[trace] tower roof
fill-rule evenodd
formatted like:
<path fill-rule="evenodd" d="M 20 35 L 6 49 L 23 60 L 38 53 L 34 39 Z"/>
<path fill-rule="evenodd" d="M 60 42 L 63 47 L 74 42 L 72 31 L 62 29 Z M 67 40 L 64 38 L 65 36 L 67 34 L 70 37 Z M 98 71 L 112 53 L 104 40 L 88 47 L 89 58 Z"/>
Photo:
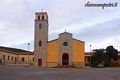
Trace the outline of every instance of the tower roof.
<path fill-rule="evenodd" d="M 37 12 L 34 14 L 39 15 L 47 15 L 47 12 Z"/>

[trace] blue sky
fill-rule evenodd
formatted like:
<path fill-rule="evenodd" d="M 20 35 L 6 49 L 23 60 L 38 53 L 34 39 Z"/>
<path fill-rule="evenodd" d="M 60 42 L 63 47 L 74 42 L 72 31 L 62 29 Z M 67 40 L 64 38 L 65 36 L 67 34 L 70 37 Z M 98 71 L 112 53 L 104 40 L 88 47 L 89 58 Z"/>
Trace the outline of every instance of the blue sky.
<path fill-rule="evenodd" d="M 90 46 L 88 45 L 92 45 L 92 49 L 101 48 L 105 48 L 110 45 L 113 45 L 116 49 L 120 50 L 120 0 L 74 0 L 76 1 L 70 0 L 1 0 L 0 3 L 0 46 L 4 46 L 13 47 L 24 49 L 28 49 L 27 43 L 29 42 L 31 44 L 30 46 L 30 50 L 33 51 L 34 29 L 34 16 L 35 12 L 38 12 L 42 10 L 48 12 L 49 18 L 49 40 L 51 40 L 57 38 L 58 38 L 58 34 L 64 32 L 66 28 L 67 32 L 68 32 L 72 33 L 74 38 L 79 39 L 83 41 L 85 41 L 85 51 L 90 51 Z M 116 2 L 118 3 L 117 7 L 105 7 L 105 9 L 103 9 L 100 7 L 84 7 L 84 6 L 87 2 L 88 1 L 92 3 L 103 3 Z"/>

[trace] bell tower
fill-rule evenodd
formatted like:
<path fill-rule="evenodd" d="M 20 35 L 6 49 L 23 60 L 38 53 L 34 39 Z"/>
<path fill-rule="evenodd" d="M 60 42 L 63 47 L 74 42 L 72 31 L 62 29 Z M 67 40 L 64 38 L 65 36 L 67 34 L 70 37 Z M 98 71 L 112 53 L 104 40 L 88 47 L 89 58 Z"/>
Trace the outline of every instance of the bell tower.
<path fill-rule="evenodd" d="M 35 29 L 34 38 L 34 54 L 35 62 L 35 66 L 39 66 L 46 67 L 46 57 L 47 49 L 48 35 L 48 17 L 47 12 L 36 12 L 35 15 L 35 27 L 34 31 Z"/>

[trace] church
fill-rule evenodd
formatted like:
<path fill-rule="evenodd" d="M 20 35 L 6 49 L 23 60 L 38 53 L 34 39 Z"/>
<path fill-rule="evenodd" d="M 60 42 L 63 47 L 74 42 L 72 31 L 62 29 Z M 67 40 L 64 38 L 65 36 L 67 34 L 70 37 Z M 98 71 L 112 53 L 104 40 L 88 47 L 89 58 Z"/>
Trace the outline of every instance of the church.
<path fill-rule="evenodd" d="M 34 58 L 35 60 L 34 64 L 35 66 L 48 67 L 53 67 L 66 66 L 83 67 L 84 67 L 85 63 L 84 59 L 85 53 L 84 55 L 85 43 L 86 42 L 76 39 L 73 38 L 73 34 L 70 33 L 65 31 L 66 32 L 60 33 L 58 38 L 50 41 L 48 41 L 48 33 L 49 29 L 48 16 L 47 12 L 36 12 L 35 15 L 35 29 L 34 29 L 35 31 L 34 36 L 35 34 L 34 39 Z"/>

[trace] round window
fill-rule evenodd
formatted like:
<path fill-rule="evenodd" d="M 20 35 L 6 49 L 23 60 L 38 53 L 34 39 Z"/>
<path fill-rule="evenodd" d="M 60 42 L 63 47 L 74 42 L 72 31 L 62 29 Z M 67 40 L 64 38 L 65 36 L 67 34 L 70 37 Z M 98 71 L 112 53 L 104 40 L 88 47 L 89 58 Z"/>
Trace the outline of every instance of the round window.
<path fill-rule="evenodd" d="M 64 42 L 63 44 L 64 46 L 68 46 L 68 42 Z"/>

